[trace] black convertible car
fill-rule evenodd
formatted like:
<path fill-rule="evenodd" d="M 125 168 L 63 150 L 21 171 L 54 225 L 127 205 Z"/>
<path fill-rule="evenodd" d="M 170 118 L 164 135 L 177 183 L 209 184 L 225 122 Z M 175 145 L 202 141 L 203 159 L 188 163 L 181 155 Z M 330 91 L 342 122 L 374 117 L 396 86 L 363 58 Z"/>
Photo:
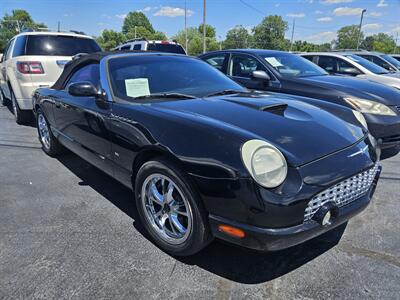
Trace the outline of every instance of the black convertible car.
<path fill-rule="evenodd" d="M 271 50 L 251 49 L 237 49 L 235 50 L 225 50 L 212 52 L 200 55 L 200 58 L 229 76 L 242 85 L 250 89 L 261 90 L 291 94 L 314 98 L 339 104 L 362 112 L 367 121 L 370 132 L 378 141 L 382 150 L 381 159 L 392 157 L 400 152 L 400 91 L 383 85 L 366 80 L 339 76 L 330 76 L 326 71 L 307 60 L 297 55 L 285 52 Z"/>
<path fill-rule="evenodd" d="M 39 137 L 43 150 L 51 156 L 59 154 L 66 147 L 133 190 L 140 218 L 153 241 L 164 250 L 175 255 L 189 255 L 201 250 L 214 236 L 249 248 L 264 250 L 283 249 L 302 242 L 342 224 L 366 207 L 372 196 L 380 173 L 379 152 L 376 141 L 368 132 L 361 114 L 340 106 L 312 99 L 307 103 L 294 96 L 274 94 L 267 95 L 250 92 L 207 64 L 198 59 L 180 55 L 138 52 L 134 53 L 104 53 L 87 55 L 69 63 L 54 87 L 36 90 L 33 99 Z"/>

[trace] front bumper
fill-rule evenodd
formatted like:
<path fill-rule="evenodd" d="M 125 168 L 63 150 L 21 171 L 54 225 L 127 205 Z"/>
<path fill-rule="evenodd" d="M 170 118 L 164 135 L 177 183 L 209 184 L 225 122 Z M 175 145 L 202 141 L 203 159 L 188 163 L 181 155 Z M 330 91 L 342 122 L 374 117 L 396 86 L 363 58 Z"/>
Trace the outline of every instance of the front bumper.
<path fill-rule="evenodd" d="M 236 222 L 225 218 L 214 215 L 209 215 L 210 224 L 213 235 L 218 238 L 248 248 L 265 251 L 275 251 L 291 247 L 306 241 L 333 229 L 346 222 L 351 218 L 359 213 L 368 205 L 371 200 L 375 190 L 377 182 L 379 178 L 381 169 L 380 167 L 370 188 L 366 194 L 354 201 L 344 206 L 337 209 L 335 216 L 331 219 L 331 223 L 325 226 L 313 220 L 307 221 L 301 224 L 294 226 L 282 228 L 264 228 Z M 241 229 L 246 235 L 242 238 L 233 237 L 224 233 L 219 230 L 219 225 L 226 225 Z"/>

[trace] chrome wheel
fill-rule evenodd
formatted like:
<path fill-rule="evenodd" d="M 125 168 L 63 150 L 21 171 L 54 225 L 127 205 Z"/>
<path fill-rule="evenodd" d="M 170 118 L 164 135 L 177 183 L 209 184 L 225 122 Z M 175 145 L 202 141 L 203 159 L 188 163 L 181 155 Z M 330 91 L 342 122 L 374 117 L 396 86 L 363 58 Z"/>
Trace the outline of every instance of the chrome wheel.
<path fill-rule="evenodd" d="M 39 113 L 38 118 L 38 127 L 39 131 L 40 139 L 43 145 L 46 149 L 49 149 L 50 147 L 50 134 L 47 123 L 43 115 Z"/>
<path fill-rule="evenodd" d="M 141 193 L 141 200 L 146 219 L 147 219 L 159 237 L 168 243 L 176 245 L 186 241 L 192 229 L 193 219 L 191 208 L 188 201 L 175 183 L 171 179 L 164 175 L 160 174 L 152 174 L 146 178 L 142 186 Z"/>

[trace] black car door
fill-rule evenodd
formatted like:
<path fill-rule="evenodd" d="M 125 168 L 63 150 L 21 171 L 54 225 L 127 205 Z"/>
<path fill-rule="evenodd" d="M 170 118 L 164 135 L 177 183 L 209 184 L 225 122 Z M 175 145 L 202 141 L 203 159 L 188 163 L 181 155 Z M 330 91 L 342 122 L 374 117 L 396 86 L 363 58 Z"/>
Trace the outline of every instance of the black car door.
<path fill-rule="evenodd" d="M 59 139 L 69 148 L 83 158 L 108 173 L 112 175 L 112 164 L 110 160 L 111 146 L 106 125 L 111 115 L 111 105 L 97 99 L 93 96 L 87 97 L 69 95 L 68 86 L 73 83 L 80 82 L 91 82 L 95 87 L 100 87 L 99 64 L 89 64 L 75 71 L 65 85 L 65 88 L 58 93 L 58 97 L 55 102 L 54 114 L 56 123 L 56 127 L 59 134 Z"/>
<path fill-rule="evenodd" d="M 264 71 L 268 73 L 268 71 L 265 66 L 254 57 L 246 54 L 241 54 L 233 53 L 230 58 L 227 70 L 227 75 L 237 82 L 246 87 L 250 89 L 261 89 L 263 90 L 268 89 L 268 85 L 265 84 L 265 82 L 259 80 L 255 80 L 251 74 L 255 71 Z"/>

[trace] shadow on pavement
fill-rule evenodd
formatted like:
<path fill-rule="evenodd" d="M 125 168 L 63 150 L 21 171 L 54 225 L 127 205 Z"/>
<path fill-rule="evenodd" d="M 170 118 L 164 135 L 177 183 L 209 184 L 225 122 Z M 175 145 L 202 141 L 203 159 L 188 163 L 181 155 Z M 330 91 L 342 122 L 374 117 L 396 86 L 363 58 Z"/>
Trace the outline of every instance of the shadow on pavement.
<path fill-rule="evenodd" d="M 345 224 L 320 236 L 300 245 L 285 250 L 274 252 L 259 252 L 238 247 L 218 241 L 215 241 L 199 253 L 189 257 L 174 257 L 184 264 L 192 265 L 196 265 L 212 273 L 230 280 L 242 283 L 251 284 L 266 282 L 286 274 L 298 268 L 322 254 L 338 244 L 348 223 Z M 101 171 L 92 166 L 74 154 L 69 153 L 57 158 L 61 163 L 82 180 L 79 184 L 89 186 L 111 202 L 134 220 L 133 226 L 143 235 L 148 237 L 140 223 L 135 221 L 137 218 L 137 212 L 133 197 L 133 192 Z"/>

